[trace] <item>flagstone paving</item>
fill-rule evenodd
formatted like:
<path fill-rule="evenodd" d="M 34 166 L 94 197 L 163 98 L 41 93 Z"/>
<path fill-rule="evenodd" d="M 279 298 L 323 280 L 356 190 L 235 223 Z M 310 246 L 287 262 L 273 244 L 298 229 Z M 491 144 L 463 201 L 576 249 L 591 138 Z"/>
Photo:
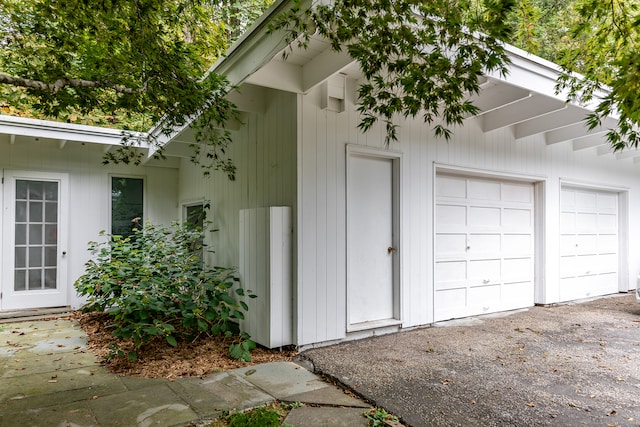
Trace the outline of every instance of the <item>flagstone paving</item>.
<path fill-rule="evenodd" d="M 285 362 L 268 363 L 214 374 L 199 378 L 182 378 L 171 381 L 164 379 L 147 379 L 121 376 L 108 372 L 87 348 L 87 337 L 75 321 L 65 318 L 51 320 L 32 320 L 0 324 L 0 427 L 27 426 L 179 426 L 214 418 L 225 411 L 249 409 L 278 401 L 306 403 L 314 407 L 297 407 L 292 410 L 285 422 L 294 426 L 367 426 L 366 420 L 361 414 L 371 406 L 344 393 L 342 389 L 329 384 L 295 363 Z"/>

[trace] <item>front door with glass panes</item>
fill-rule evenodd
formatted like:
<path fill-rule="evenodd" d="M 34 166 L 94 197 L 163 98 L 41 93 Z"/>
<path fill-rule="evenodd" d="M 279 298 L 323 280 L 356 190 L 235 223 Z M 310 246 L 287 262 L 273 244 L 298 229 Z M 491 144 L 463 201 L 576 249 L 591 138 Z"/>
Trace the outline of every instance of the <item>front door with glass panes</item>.
<path fill-rule="evenodd" d="M 10 171 L 4 171 L 4 183 L 2 187 L 2 272 L 0 310 L 6 310 L 66 306 L 68 292 L 66 280 L 66 225 L 67 213 L 66 209 L 67 175 L 56 173 L 41 173 Z"/>

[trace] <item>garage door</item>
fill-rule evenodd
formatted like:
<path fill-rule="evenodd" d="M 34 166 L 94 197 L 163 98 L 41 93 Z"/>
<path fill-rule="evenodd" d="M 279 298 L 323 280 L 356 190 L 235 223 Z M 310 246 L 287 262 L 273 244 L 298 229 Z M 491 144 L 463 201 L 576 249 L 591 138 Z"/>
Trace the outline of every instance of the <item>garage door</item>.
<path fill-rule="evenodd" d="M 483 178 L 438 174 L 436 181 L 435 232 L 435 280 L 434 313 L 436 321 L 527 307 L 534 305 L 534 192 L 532 183 L 514 182 Z"/>
<path fill-rule="evenodd" d="M 566 301 L 618 292 L 618 194 L 612 192 L 563 186 L 561 195 L 560 282 L 560 301 Z"/>

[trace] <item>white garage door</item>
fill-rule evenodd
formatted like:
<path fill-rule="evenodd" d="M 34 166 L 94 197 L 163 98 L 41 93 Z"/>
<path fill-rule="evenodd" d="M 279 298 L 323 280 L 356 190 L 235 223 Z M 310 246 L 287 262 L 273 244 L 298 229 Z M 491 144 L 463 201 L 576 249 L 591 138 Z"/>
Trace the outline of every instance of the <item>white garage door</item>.
<path fill-rule="evenodd" d="M 436 181 L 435 235 L 435 283 L 434 312 L 436 321 L 532 306 L 534 301 L 534 192 L 532 183 L 512 182 L 483 178 L 438 174 Z"/>
<path fill-rule="evenodd" d="M 560 260 L 560 302 L 618 292 L 618 193 L 598 190 L 577 188 L 563 186 L 561 195 Z"/>

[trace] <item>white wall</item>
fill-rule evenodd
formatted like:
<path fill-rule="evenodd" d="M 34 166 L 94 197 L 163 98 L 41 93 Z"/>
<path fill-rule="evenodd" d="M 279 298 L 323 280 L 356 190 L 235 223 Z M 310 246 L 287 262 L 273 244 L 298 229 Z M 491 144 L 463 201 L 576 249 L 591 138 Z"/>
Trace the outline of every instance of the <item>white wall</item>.
<path fill-rule="evenodd" d="M 68 251 L 68 278 L 67 283 L 68 303 L 76 309 L 81 303 L 74 290 L 73 283 L 84 271 L 84 264 L 90 257 L 87 247 L 87 242 L 98 239 L 98 233 L 102 230 L 108 230 L 110 223 L 110 174 L 141 177 L 145 179 L 145 217 L 155 223 L 168 224 L 178 219 L 177 200 L 177 183 L 178 174 L 176 169 L 161 167 L 125 166 L 102 165 L 103 146 L 69 142 L 61 149 L 55 140 L 36 141 L 32 138 L 18 137 L 12 145 L 7 135 L 0 135 L 0 169 L 40 172 L 59 172 L 69 174 L 69 210 Z"/>
<path fill-rule="evenodd" d="M 545 285 L 537 294 L 537 303 L 552 303 L 558 300 L 559 252 L 559 203 L 561 179 L 629 189 L 630 223 L 629 236 L 639 235 L 640 225 L 634 219 L 640 211 L 640 166 L 634 165 L 631 160 L 614 160 L 612 155 L 598 156 L 595 148 L 574 152 L 569 142 L 547 146 L 540 136 L 515 141 L 509 128 L 483 134 L 477 120 L 469 119 L 463 128 L 456 129 L 452 141 L 436 139 L 428 127 L 419 120 L 406 122 L 399 129 L 399 141 L 388 148 L 403 153 L 401 222 L 402 318 L 405 327 L 427 324 L 433 321 L 433 181 L 435 164 L 485 171 L 536 177 L 545 183 L 545 256 L 543 265 L 546 278 Z M 346 143 L 374 147 L 384 147 L 384 133 L 380 126 L 363 135 L 357 128 L 359 118 L 352 99 L 348 99 L 346 112 L 338 113 L 320 109 L 320 90 L 316 89 L 304 96 L 300 95 L 300 137 L 298 143 L 299 182 L 298 187 L 298 320 L 297 345 L 303 345 L 340 339 L 346 337 L 346 200 L 345 191 Z M 632 237 L 629 244 L 629 288 L 635 288 L 635 277 L 640 269 L 640 246 Z M 354 94 L 354 82 L 348 82 L 350 89 L 346 92 Z"/>
<path fill-rule="evenodd" d="M 240 210 L 253 208 L 275 206 L 291 206 L 295 218 L 296 194 L 296 96 L 288 93 L 268 90 L 264 94 L 264 111 L 259 113 L 247 113 L 239 130 L 231 132 L 233 141 L 228 152 L 237 167 L 236 181 L 229 181 L 224 173 L 214 171 L 210 177 L 203 177 L 201 168 L 193 165 L 189 159 L 182 159 L 179 177 L 179 200 L 180 204 L 200 200 L 210 201 L 211 207 L 207 219 L 212 221 L 211 228 L 217 229 L 206 242 L 215 253 L 208 256 L 209 264 L 230 267 L 239 265 L 239 220 Z"/>

